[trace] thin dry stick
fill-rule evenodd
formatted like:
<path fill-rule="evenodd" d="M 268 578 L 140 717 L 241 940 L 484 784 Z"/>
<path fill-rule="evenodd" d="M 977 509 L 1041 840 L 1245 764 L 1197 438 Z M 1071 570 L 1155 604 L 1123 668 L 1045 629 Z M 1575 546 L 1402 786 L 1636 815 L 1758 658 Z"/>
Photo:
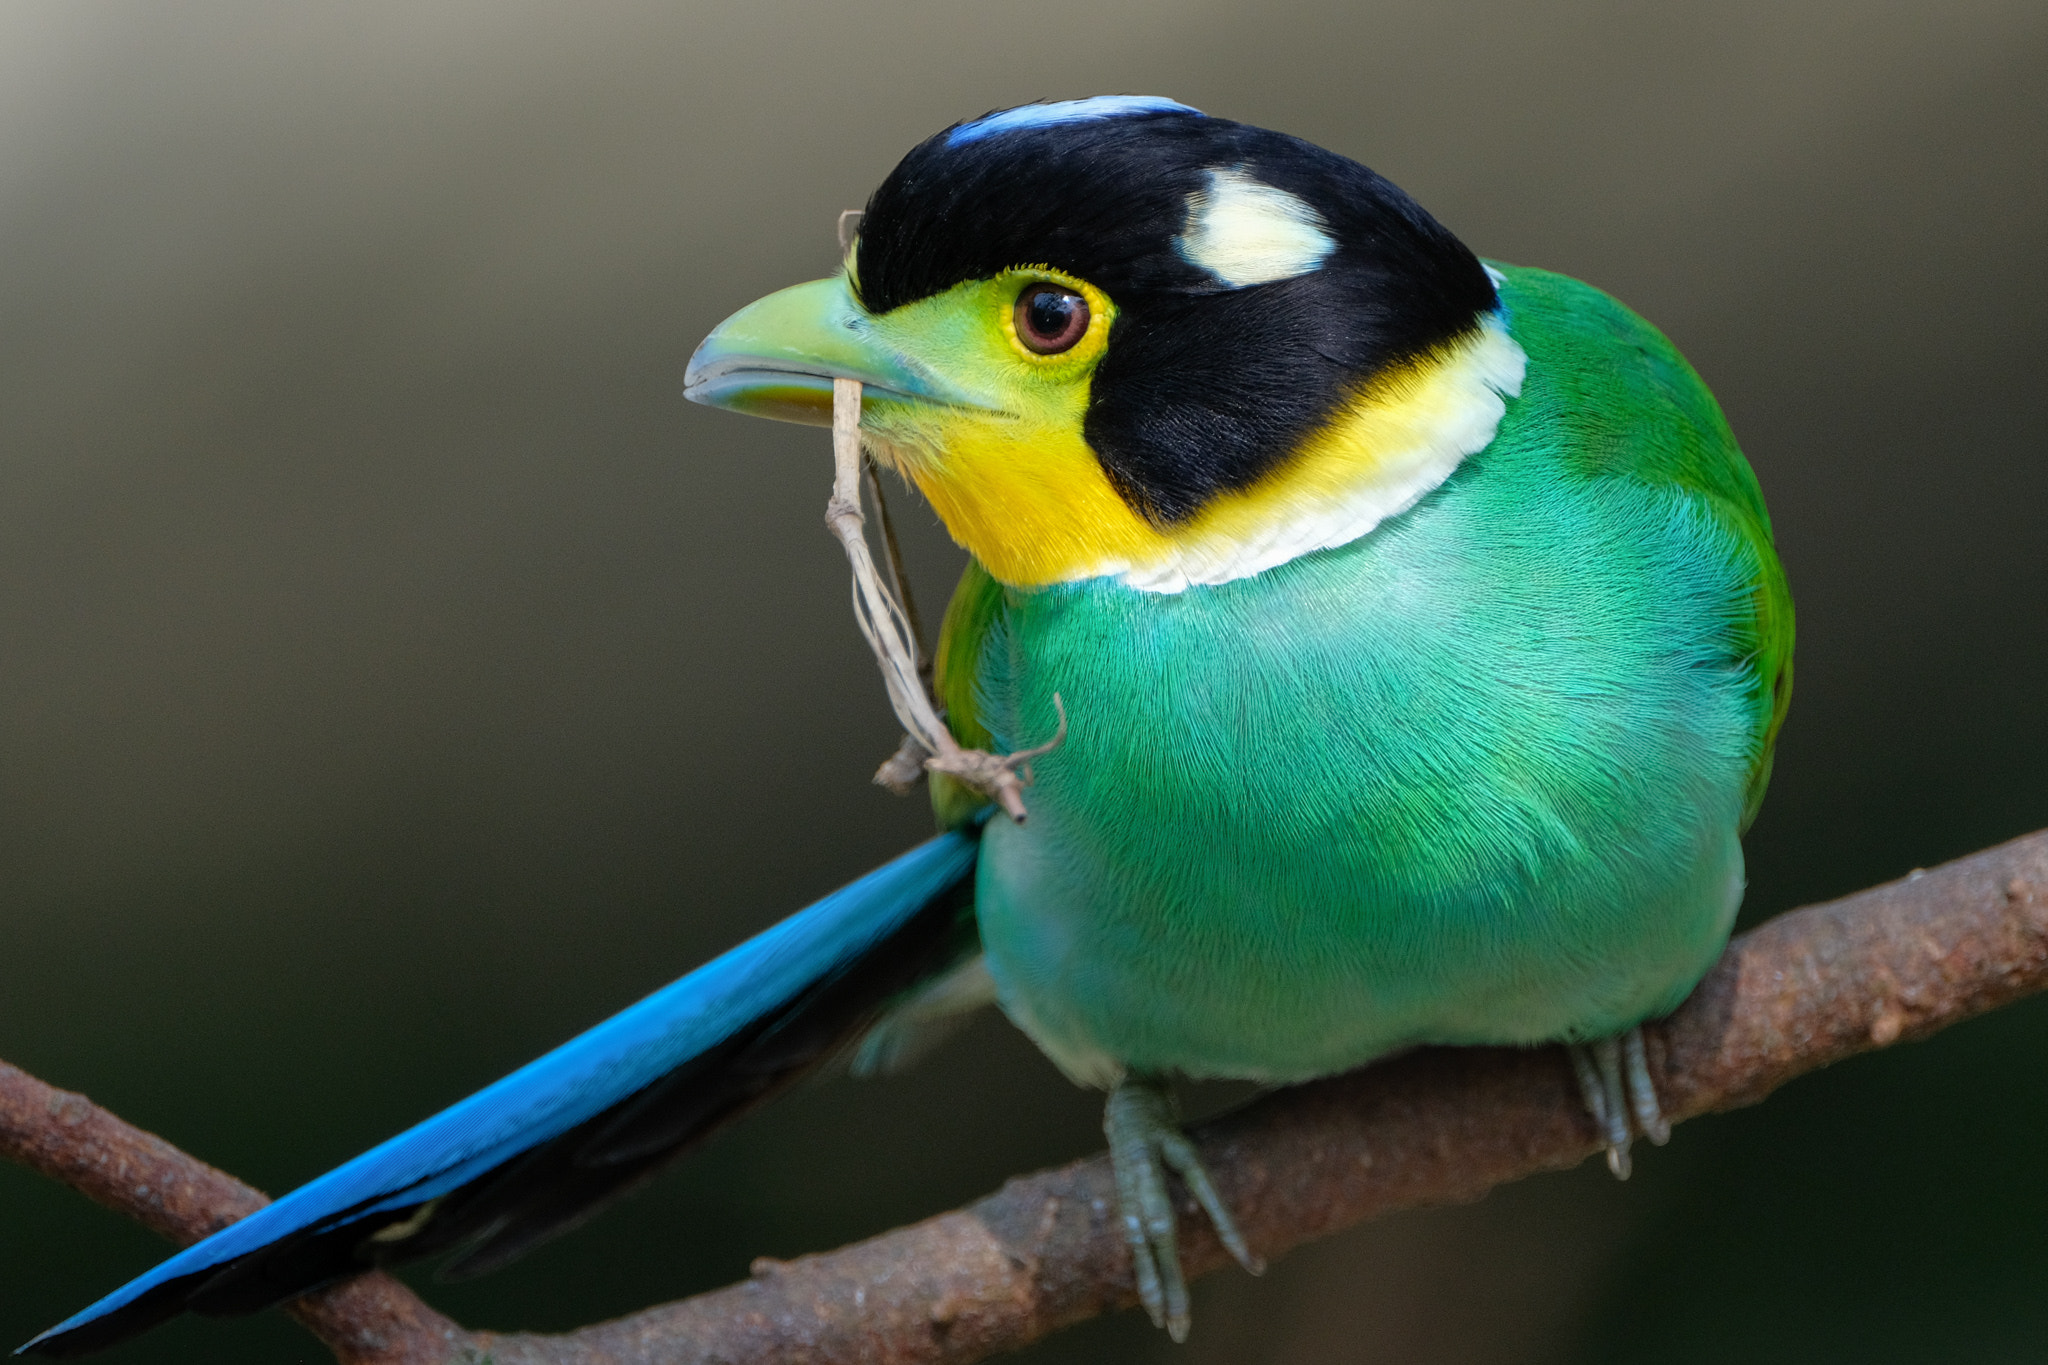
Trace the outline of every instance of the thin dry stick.
<path fill-rule="evenodd" d="M 853 599 L 856 622 L 877 658 L 892 709 L 907 733 L 928 755 L 922 767 L 947 774 L 993 799 L 1012 820 L 1022 825 L 1027 815 L 1021 792 L 1030 782 L 1030 764 L 1062 744 L 1068 727 L 1063 702 L 1056 693 L 1053 699 L 1059 721 L 1053 737 L 1043 745 L 1002 756 L 961 748 L 940 718 L 920 675 L 913 631 L 905 611 L 881 579 L 866 539 L 861 501 L 862 460 L 859 437 L 862 385 L 857 379 L 835 378 L 833 424 L 834 484 L 826 515 L 827 524 L 841 543 L 853 571 Z M 892 758 L 877 778 L 891 771 Z"/>
<path fill-rule="evenodd" d="M 1134 1300 L 1107 1158 L 1018 1178 L 978 1203 L 831 1253 L 757 1264 L 748 1282 L 560 1336 L 461 1332 L 392 1280 L 372 1275 L 297 1301 L 292 1311 L 351 1365 L 409 1365 L 490 1359 L 497 1365 L 662 1365 L 706 1359 L 729 1365 L 965 1365 Z M 1672 1120 L 1753 1104 L 1787 1080 L 1859 1053 L 1924 1036 L 2048 987 L 2048 830 L 1896 882 L 1784 915 L 1737 939 L 1677 1014 L 1650 1029 L 1652 1075 Z M 1431 1049 L 1267 1098 L 1194 1131 L 1205 1161 L 1256 1250 L 1268 1256 L 1390 1211 L 1476 1199 L 1496 1184 L 1575 1165 L 1603 1149 L 1560 1049 Z M 188 1241 L 249 1212 L 262 1196 L 86 1102 L 0 1065 L 0 1155 L 21 1161 L 180 1241 Z M 1227 1262 L 1206 1223 L 1183 1201 L 1183 1257 L 1192 1275 Z"/>
<path fill-rule="evenodd" d="M 863 461 L 867 488 L 874 499 L 891 584 L 908 622 L 920 681 L 928 696 L 933 696 L 934 665 L 928 641 L 902 561 L 902 557 L 879 472 L 873 459 Z M 925 776 L 925 762 L 931 755 L 912 734 L 905 732 L 896 751 L 877 768 L 872 781 L 900 796 L 909 795 Z"/>
<path fill-rule="evenodd" d="M 929 690 L 932 674 L 932 658 L 928 645 L 928 637 L 903 565 L 901 549 L 893 524 L 879 469 L 871 458 L 863 462 L 867 490 L 874 500 L 891 587 L 901 606 L 909 628 L 913 650 L 921 678 Z"/>

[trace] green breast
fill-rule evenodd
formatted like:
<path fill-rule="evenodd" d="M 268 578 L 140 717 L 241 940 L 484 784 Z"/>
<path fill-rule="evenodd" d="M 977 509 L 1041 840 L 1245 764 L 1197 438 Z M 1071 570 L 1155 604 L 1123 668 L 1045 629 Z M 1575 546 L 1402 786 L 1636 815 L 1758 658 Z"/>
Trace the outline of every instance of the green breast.
<path fill-rule="evenodd" d="M 949 621 L 943 684 L 958 729 L 1007 749 L 1048 735 L 1058 691 L 1072 720 L 1066 745 L 1038 764 L 1028 826 L 988 825 L 977 911 L 1006 1009 L 1070 1072 L 1101 1081 L 1119 1064 L 1279 1080 L 1328 1073 L 1413 1041 L 1512 1042 L 1610 1033 L 1674 1006 L 1719 951 L 1741 890 L 1739 831 L 1767 762 L 1791 620 L 1754 483 L 1709 396 L 1660 336 L 1597 291 L 1541 272 L 1512 271 L 1502 297 L 1531 369 L 1497 439 L 1438 491 L 1362 540 L 1234 583 L 1169 595 L 1137 593 L 1106 579 L 1021 594 L 969 579 Z"/>

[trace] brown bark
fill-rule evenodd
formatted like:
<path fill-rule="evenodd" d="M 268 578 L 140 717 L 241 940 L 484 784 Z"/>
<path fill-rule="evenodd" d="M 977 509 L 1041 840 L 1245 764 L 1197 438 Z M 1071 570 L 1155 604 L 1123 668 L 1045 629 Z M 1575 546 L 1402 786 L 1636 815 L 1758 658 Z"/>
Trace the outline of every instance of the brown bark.
<path fill-rule="evenodd" d="M 387 1277 L 372 1275 L 300 1301 L 292 1311 L 345 1361 L 404 1365 L 487 1355 L 499 1365 L 644 1365 L 682 1361 L 886 1365 L 973 1361 L 1133 1300 L 1106 1158 L 1018 1178 L 974 1205 L 833 1252 L 758 1265 L 747 1282 L 561 1336 L 461 1332 Z M 2048 830 L 1906 879 L 1782 916 L 1737 939 L 1682 1009 L 1650 1031 L 1653 1075 L 1672 1119 L 1754 1103 L 1786 1080 L 1855 1054 L 1923 1036 L 2048 986 Z M 1601 1147 L 1560 1050 L 1430 1049 L 1312 1085 L 1278 1092 L 1194 1134 L 1255 1250 L 1270 1258 L 1296 1245 L 1400 1208 L 1474 1200 L 1499 1183 L 1579 1163 Z M 256 1208 L 263 1196 L 82 1100 L 0 1066 L 0 1151 L 182 1242 Z M 1226 1259 L 1203 1220 L 1188 1215 L 1181 1245 L 1190 1274 L 1207 1273 Z"/>

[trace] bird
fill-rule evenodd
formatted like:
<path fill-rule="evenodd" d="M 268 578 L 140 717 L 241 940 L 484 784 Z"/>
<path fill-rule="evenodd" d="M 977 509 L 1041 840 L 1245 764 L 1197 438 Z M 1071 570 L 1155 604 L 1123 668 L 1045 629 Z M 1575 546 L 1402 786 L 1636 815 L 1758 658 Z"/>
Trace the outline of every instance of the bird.
<path fill-rule="evenodd" d="M 1123 1236 L 1144 1308 L 1178 1340 L 1190 1324 L 1169 1175 L 1177 1177 L 1240 1262 L 1259 1264 L 1178 1123 L 1172 1086 L 1183 1077 L 1300 1083 L 1420 1045 L 1563 1045 L 1617 1175 L 1636 1135 L 1666 1136 L 1640 1028 L 1676 1008 L 1722 951 L 1745 888 L 1741 839 L 1762 800 L 1792 688 L 1793 607 L 1759 486 L 1715 398 L 1669 340 L 1606 293 L 1561 274 L 1482 259 L 1392 183 L 1339 152 L 1155 96 L 1104 96 L 1010 107 L 954 124 L 915 146 L 873 192 L 834 275 L 774 292 L 719 324 L 688 362 L 685 397 L 739 413 L 829 425 L 835 380 L 859 382 L 861 447 L 916 488 L 969 556 L 935 647 L 933 692 L 959 745 L 998 756 L 1037 749 L 1026 811 L 1003 813 L 962 779 L 931 773 L 937 835 L 489 1087 L 181 1252 L 20 1349 L 61 1359 L 93 1352 L 180 1313 L 248 1313 L 374 1265 L 453 1253 L 444 1274 L 480 1274 L 588 1218 L 731 1120 L 837 1056 L 869 1071 L 903 1063 L 967 1013 L 994 1004 L 1073 1081 L 1102 1091 Z"/>

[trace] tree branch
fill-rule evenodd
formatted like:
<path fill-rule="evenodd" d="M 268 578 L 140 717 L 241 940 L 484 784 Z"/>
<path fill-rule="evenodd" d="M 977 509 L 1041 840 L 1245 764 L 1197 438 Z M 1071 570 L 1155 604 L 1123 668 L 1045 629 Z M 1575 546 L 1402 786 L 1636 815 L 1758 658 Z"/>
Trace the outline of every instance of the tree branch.
<path fill-rule="evenodd" d="M 181 1246 L 192 1244 L 270 1202 L 264 1194 L 98 1107 L 79 1094 L 56 1089 L 0 1061 L 0 1156 L 17 1161 L 140 1223 Z M 456 1358 L 465 1336 L 454 1323 L 434 1312 L 397 1281 L 379 1272 L 297 1299 L 286 1310 L 328 1345 L 343 1365 L 435 1365 Z"/>
<path fill-rule="evenodd" d="M 291 1310 L 350 1364 L 404 1365 L 487 1356 L 498 1365 L 642 1365 L 704 1358 L 744 1365 L 801 1359 L 811 1365 L 933 1365 L 974 1361 L 1134 1300 L 1105 1157 L 1016 1179 L 978 1203 L 846 1248 L 785 1263 L 761 1260 L 747 1282 L 561 1336 L 461 1332 L 388 1278 L 376 1274 L 301 1300 Z M 1788 1079 L 1858 1053 L 1920 1037 L 2048 987 L 2048 830 L 1900 881 L 1787 914 L 1739 937 L 1679 1012 L 1649 1031 L 1653 1076 L 1673 1120 L 1754 1103 Z M 1499 1183 L 1575 1165 L 1602 1148 L 1560 1050 L 1428 1049 L 1326 1081 L 1278 1092 L 1195 1131 L 1206 1161 L 1256 1251 L 1268 1257 L 1395 1209 L 1474 1200 Z M 263 1196 L 84 1102 L 0 1066 L 0 1150 L 183 1242 L 256 1208 Z M 1220 1267 L 1226 1258 L 1203 1219 L 1183 1223 L 1182 1255 L 1191 1276 Z"/>

